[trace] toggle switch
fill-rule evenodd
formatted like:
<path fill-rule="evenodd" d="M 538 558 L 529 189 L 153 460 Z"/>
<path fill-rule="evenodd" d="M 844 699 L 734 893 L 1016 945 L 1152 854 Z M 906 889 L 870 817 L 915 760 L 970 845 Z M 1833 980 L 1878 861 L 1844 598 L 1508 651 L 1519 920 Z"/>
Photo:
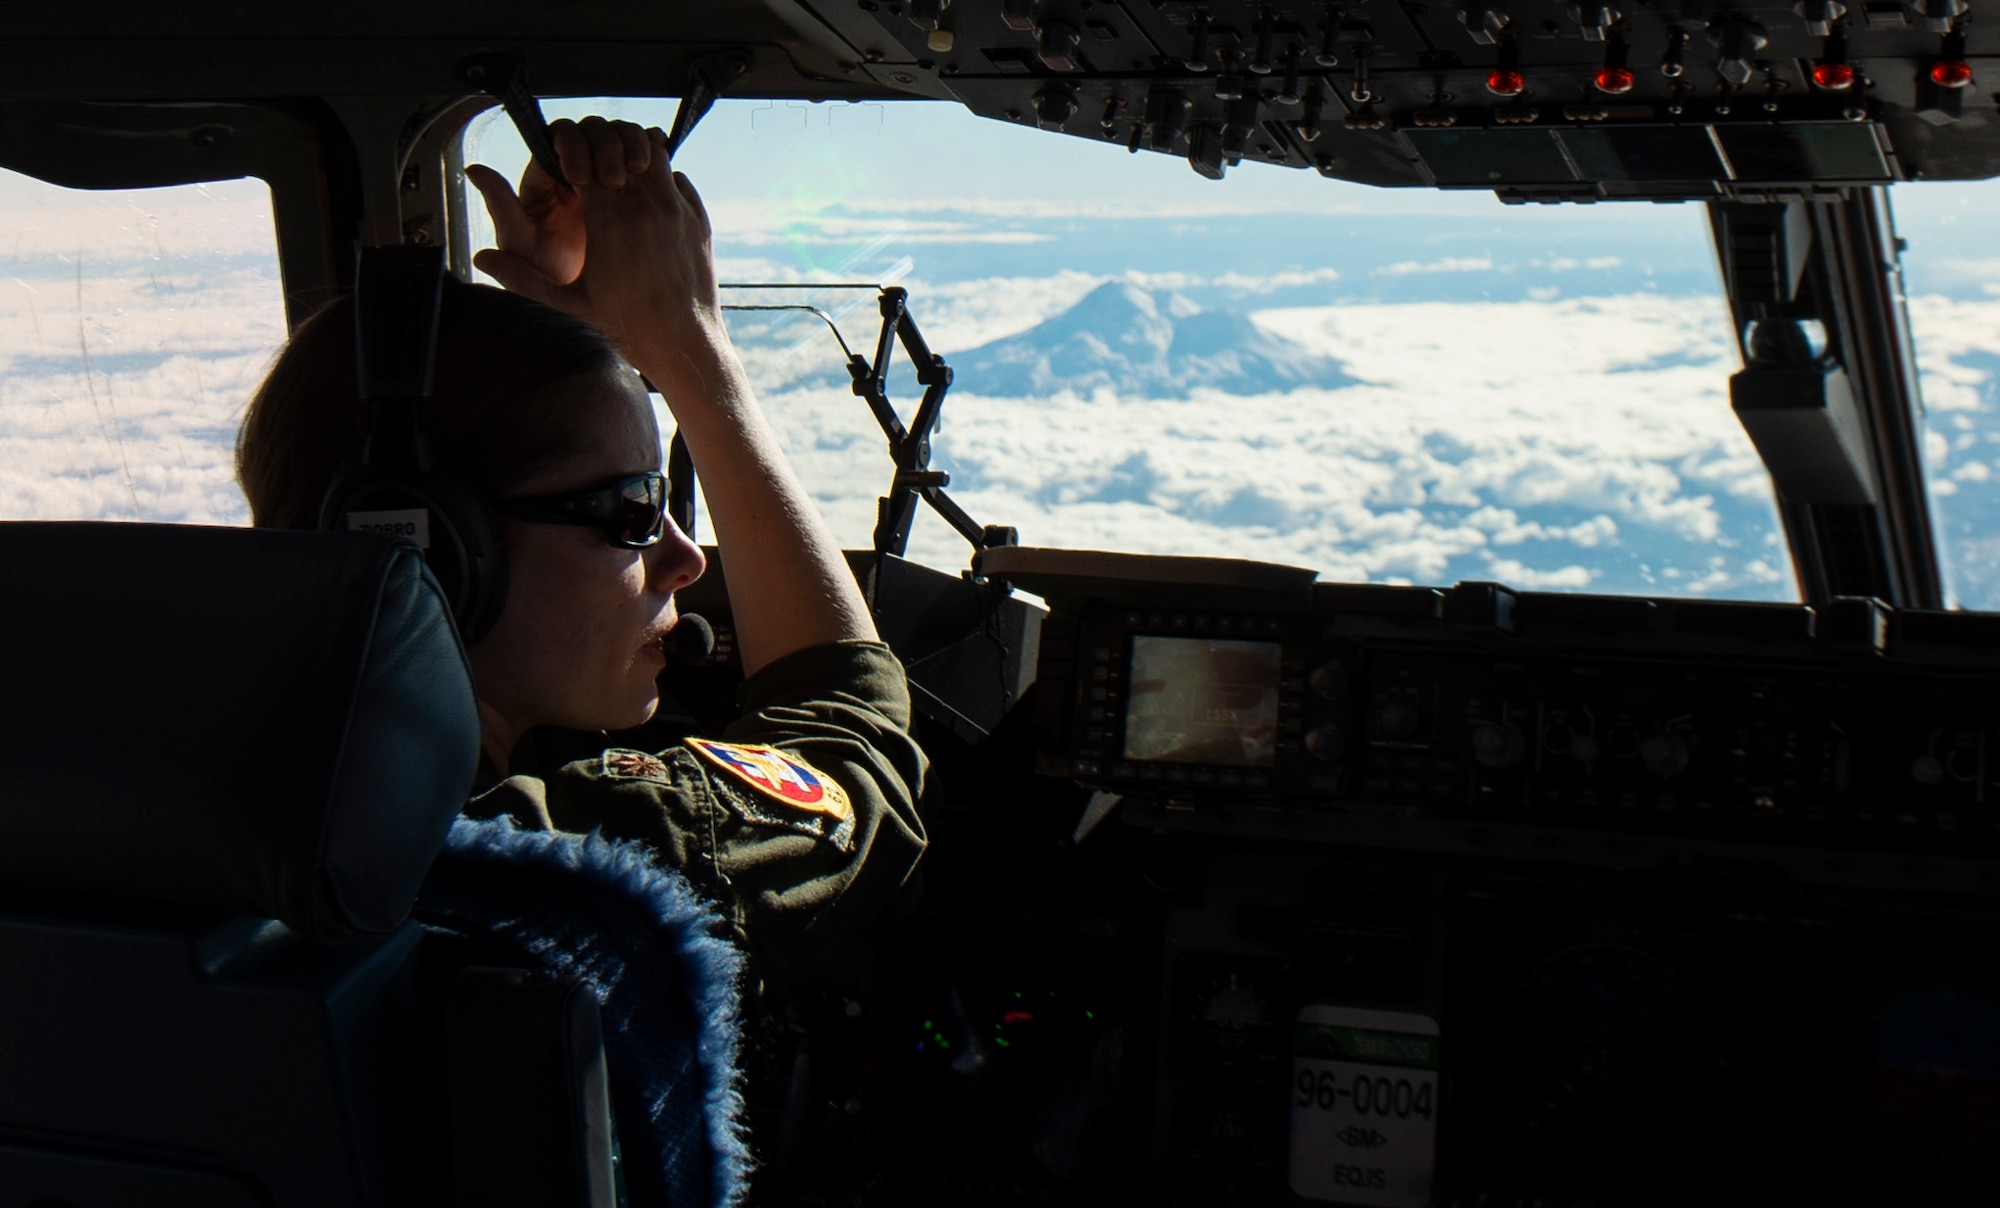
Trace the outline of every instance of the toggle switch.
<path fill-rule="evenodd" d="M 1326 98 L 1323 86 L 1316 81 L 1309 92 L 1302 99 L 1302 114 L 1295 127 L 1301 140 L 1307 143 L 1317 142 L 1323 132 L 1322 117 Z"/>
<path fill-rule="evenodd" d="M 1338 24 L 1335 18 L 1333 9 L 1329 7 L 1320 27 L 1321 43 L 1314 59 L 1316 65 L 1322 68 L 1330 68 L 1338 66 L 1340 62 L 1337 52 Z"/>
<path fill-rule="evenodd" d="M 1203 73 L 1209 70 L 1208 55 L 1208 44 L 1210 29 L 1210 18 L 1205 12 L 1195 15 L 1190 27 L 1191 41 L 1190 51 L 1183 63 L 1186 70 L 1196 73 Z"/>
<path fill-rule="evenodd" d="M 1233 50 L 1225 49 L 1217 56 L 1222 66 L 1214 87 L 1215 99 L 1226 103 L 1241 99 L 1250 89 L 1243 75 L 1237 70 L 1238 56 Z"/>
<path fill-rule="evenodd" d="M 1272 18 L 1267 13 L 1259 25 L 1255 51 L 1245 66 L 1251 74 L 1261 76 L 1270 74 L 1274 70 L 1275 24 Z"/>
<path fill-rule="evenodd" d="M 1852 87 L 1857 78 L 1856 70 L 1846 60 L 1846 43 L 1844 35 L 1836 30 L 1827 35 L 1821 58 L 1814 62 L 1809 74 L 1814 86 L 1829 91 L 1844 91 Z"/>
<path fill-rule="evenodd" d="M 1524 74 L 1518 69 L 1518 51 L 1512 39 L 1501 42 L 1496 66 L 1486 75 L 1486 87 L 1493 95 L 1509 98 L 1518 97 L 1527 90 Z"/>
<path fill-rule="evenodd" d="M 1685 70 L 1685 57 L 1686 33 L 1678 29 L 1669 30 L 1667 41 L 1660 63 L 1660 73 L 1670 79 L 1677 79 L 1683 75 Z"/>
<path fill-rule="evenodd" d="M 1634 74 L 1627 65 L 1628 50 L 1624 37 L 1614 35 L 1606 40 L 1606 49 L 1603 63 L 1593 77 L 1593 84 L 1599 91 L 1613 95 L 1621 95 L 1631 91 L 1636 81 Z"/>

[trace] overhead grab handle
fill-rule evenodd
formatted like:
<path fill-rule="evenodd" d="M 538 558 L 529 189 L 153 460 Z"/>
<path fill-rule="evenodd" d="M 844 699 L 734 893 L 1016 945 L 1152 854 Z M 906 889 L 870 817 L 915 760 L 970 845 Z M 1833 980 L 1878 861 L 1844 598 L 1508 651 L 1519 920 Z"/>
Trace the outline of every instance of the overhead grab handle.
<path fill-rule="evenodd" d="M 668 134 L 668 153 L 671 158 L 725 90 L 748 72 L 751 63 L 748 53 L 739 48 L 702 55 L 690 63 L 687 87 L 683 93 Z"/>
<path fill-rule="evenodd" d="M 469 57 L 461 65 L 460 71 L 465 80 L 500 102 L 533 158 L 557 185 L 567 186 L 539 100 L 528 88 L 526 66 L 518 56 L 503 54 L 483 54 Z"/>

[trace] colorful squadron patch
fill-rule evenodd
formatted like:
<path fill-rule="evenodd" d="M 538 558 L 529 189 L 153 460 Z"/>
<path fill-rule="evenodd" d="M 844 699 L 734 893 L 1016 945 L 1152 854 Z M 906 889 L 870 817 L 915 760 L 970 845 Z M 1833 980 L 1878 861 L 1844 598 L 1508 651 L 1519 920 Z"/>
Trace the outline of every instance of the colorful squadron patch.
<path fill-rule="evenodd" d="M 845 851 L 851 846 L 854 826 L 853 806 L 841 786 L 797 757 L 768 746 L 726 743 L 688 737 L 686 745 L 753 791 L 746 803 L 749 821 L 780 826 L 828 840 Z M 774 811 L 762 807 L 767 800 L 785 808 Z"/>

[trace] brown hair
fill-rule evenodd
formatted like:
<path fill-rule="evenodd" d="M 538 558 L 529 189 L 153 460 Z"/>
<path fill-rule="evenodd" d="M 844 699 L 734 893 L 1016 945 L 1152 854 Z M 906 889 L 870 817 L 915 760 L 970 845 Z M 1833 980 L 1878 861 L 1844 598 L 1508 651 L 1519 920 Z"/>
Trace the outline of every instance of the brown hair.
<path fill-rule="evenodd" d="M 579 413 L 588 404 L 565 398 L 559 387 L 569 379 L 623 365 L 618 353 L 594 327 L 582 319 L 496 288 L 446 279 L 440 312 L 433 390 L 422 411 L 422 427 L 437 454 L 454 462 L 489 499 L 500 496 L 516 483 L 584 451 Z M 315 313 L 294 331 L 247 408 L 237 439 L 236 471 L 257 527 L 316 528 L 324 493 L 339 467 L 358 452 L 366 427 L 367 404 L 357 396 L 353 305 L 341 297 Z"/>

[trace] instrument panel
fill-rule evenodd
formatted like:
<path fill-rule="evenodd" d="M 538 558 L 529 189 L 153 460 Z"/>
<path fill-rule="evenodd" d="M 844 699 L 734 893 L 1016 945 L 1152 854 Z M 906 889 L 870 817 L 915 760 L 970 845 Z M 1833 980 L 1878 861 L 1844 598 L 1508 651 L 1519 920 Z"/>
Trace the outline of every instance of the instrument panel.
<path fill-rule="evenodd" d="M 1891 609 L 1866 598 L 1810 606 L 1528 593 L 1485 582 L 1437 588 L 1325 583 L 1254 564 L 1028 550 L 989 554 L 984 567 L 1047 598 L 1036 690 L 1036 766 L 1118 803 L 1117 838 L 1077 841 L 1180 877 L 1158 923 L 1160 995 L 1154 1143 L 1159 1203 L 1267 1205 L 1628 1204 L 1906 1201 L 1993 1185 L 1996 1115 L 1972 1101 L 2000 1084 L 1988 1047 L 2000 1033 L 2000 987 L 1983 967 L 2000 887 L 2000 713 L 1989 687 L 2000 664 L 2000 617 Z"/>
<path fill-rule="evenodd" d="M 1041 642 L 1036 719 L 1036 769 L 1125 797 L 1131 814 L 1170 828 L 1430 850 L 1561 852 L 1588 862 L 1761 847 L 1819 877 L 1941 875 L 1942 864 L 1884 861 L 1890 855 L 1947 861 L 1969 883 L 2000 890 L 2000 876 L 1963 862 L 2000 857 L 2000 705 L 1989 687 L 2000 668 L 2000 617 L 1892 609 L 1870 599 L 1843 599 L 1828 607 L 1513 592 L 1495 583 L 1441 588 L 1315 583 L 1172 606 L 1167 584 L 1063 584 L 1026 576 L 1054 594 Z"/>

